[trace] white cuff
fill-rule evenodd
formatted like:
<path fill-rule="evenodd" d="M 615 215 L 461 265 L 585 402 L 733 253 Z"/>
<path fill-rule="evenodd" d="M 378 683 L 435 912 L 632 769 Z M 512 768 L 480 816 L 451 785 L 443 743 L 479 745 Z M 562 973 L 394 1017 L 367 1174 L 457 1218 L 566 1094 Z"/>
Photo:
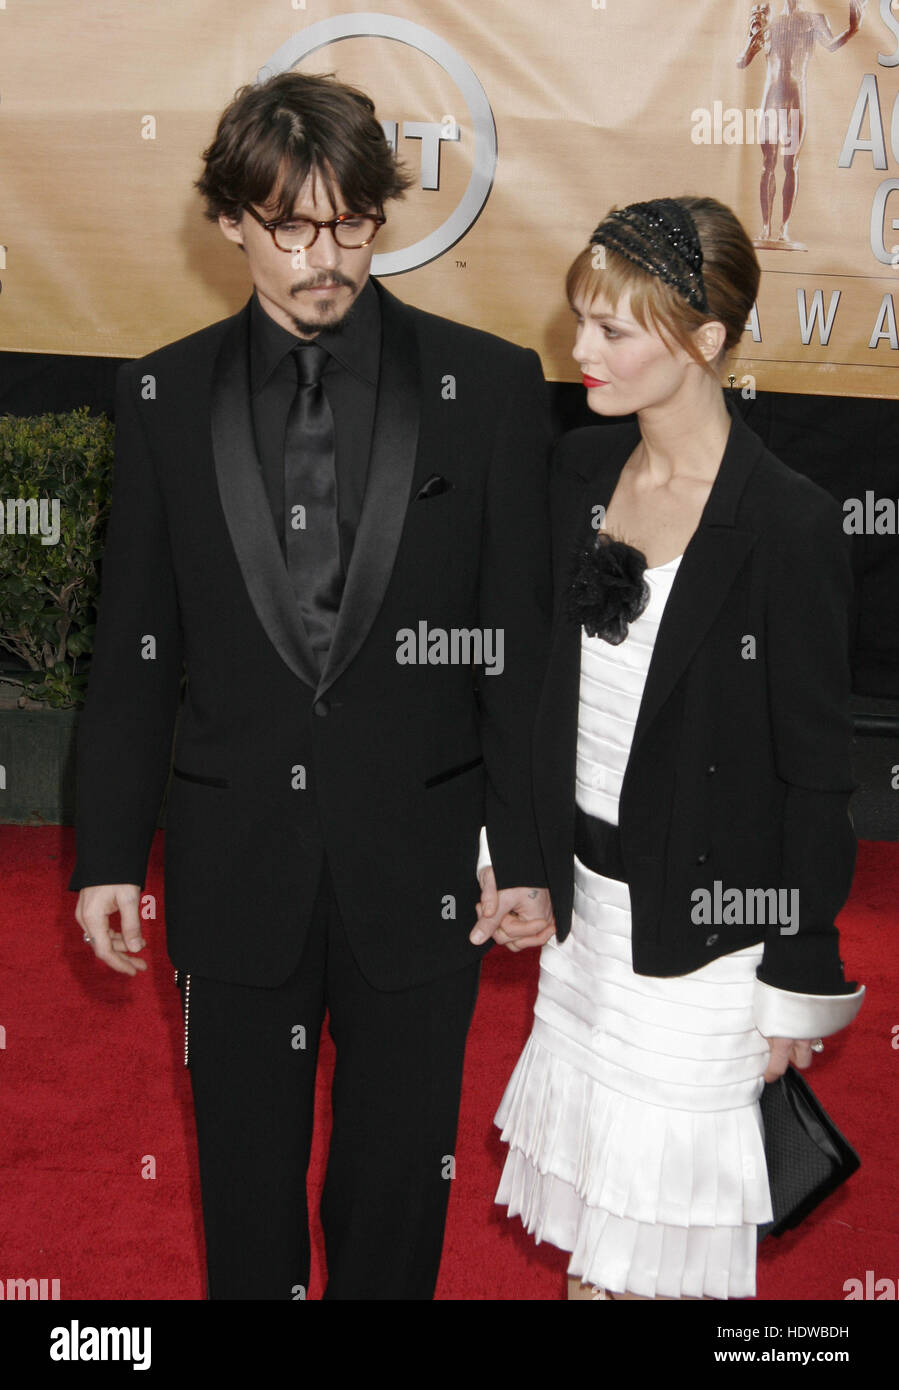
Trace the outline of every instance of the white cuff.
<path fill-rule="evenodd" d="M 491 856 L 487 839 L 486 828 L 482 827 L 480 831 L 479 850 L 476 872 L 479 876 L 482 868 L 492 865 Z"/>
<path fill-rule="evenodd" d="M 833 1034 L 845 1027 L 853 1020 L 860 1009 L 865 992 L 865 986 L 860 986 L 856 993 L 845 995 L 820 995 L 796 993 L 771 986 L 755 978 L 753 1008 L 755 1026 L 764 1037 L 780 1037 L 798 1039 L 816 1039 Z"/>

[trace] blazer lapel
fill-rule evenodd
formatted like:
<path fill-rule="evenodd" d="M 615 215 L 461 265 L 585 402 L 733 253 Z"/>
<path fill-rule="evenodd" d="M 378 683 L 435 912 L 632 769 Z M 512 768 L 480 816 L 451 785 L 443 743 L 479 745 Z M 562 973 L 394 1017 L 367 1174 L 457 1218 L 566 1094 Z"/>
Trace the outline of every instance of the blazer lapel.
<path fill-rule="evenodd" d="M 592 537 L 593 506 L 608 504 L 619 473 L 640 435 L 635 424 L 632 432 L 613 445 L 610 439 L 603 440 L 601 464 L 589 458 L 575 464 L 575 475 L 554 493 L 553 510 L 554 617 L 550 649 L 535 729 L 535 748 L 541 750 L 534 763 L 534 780 L 538 822 L 548 845 L 560 827 L 565 827 L 565 844 L 573 844 L 575 811 L 574 793 L 581 656 L 581 628 L 567 613 L 567 598 L 574 553 Z M 559 776 L 560 767 L 566 769 L 565 775 Z"/>
<path fill-rule="evenodd" d="M 252 422 L 249 386 L 249 304 L 233 319 L 220 348 L 213 374 L 211 404 L 211 429 L 217 485 L 229 533 L 252 604 L 261 623 L 282 659 L 298 678 L 315 689 L 319 679 L 318 666 L 309 642 L 279 545 L 259 465 Z"/>
<path fill-rule="evenodd" d="M 392 571 L 407 509 L 418 444 L 420 407 L 420 384 L 417 337 L 406 307 L 375 281 L 380 300 L 382 333 L 377 402 L 367 480 L 362 509 L 332 643 L 321 679 L 316 685 L 319 696 L 339 677 L 363 643 L 382 602 Z"/>
<path fill-rule="evenodd" d="M 671 589 L 658 631 L 631 746 L 632 755 L 694 654 L 722 606 L 742 564 L 756 540 L 756 531 L 735 526 L 736 513 L 746 483 L 765 445 L 744 422 L 735 404 L 725 398 L 731 415 L 731 427 L 721 464 L 696 531 L 686 548 Z"/>
<path fill-rule="evenodd" d="M 736 512 L 747 480 L 765 446 L 760 438 L 745 424 L 734 402 L 724 396 L 732 421 L 721 464 L 696 530 L 685 551 L 670 592 L 655 643 L 631 747 L 631 757 L 689 662 L 721 607 L 743 561 L 755 542 L 756 532 L 735 526 Z M 598 503 L 607 508 L 624 464 L 639 440 L 639 429 L 635 421 L 615 445 L 615 452 L 604 457 L 598 465 L 588 462 L 578 470 L 584 480 L 581 490 L 574 488 L 572 511 L 562 519 L 557 533 L 560 543 L 583 543 L 591 534 L 592 508 Z M 571 555 L 557 555 L 557 596 L 552 661 L 560 663 L 561 677 L 569 696 L 574 689 L 573 707 L 576 711 L 580 661 L 580 629 L 567 618 L 564 609 Z"/>

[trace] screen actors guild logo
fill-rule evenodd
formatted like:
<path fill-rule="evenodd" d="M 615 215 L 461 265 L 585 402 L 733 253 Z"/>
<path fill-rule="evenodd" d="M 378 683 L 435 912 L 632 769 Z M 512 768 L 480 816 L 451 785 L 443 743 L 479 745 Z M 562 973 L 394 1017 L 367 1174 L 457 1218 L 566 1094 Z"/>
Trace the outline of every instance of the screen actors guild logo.
<path fill-rule="evenodd" d="M 444 69 L 459 89 L 467 107 L 474 137 L 473 169 L 464 194 L 448 218 L 430 234 L 404 249 L 372 256 L 371 274 L 380 277 L 407 272 L 438 258 L 458 242 L 478 219 L 492 188 L 497 162 L 497 134 L 492 110 L 482 84 L 468 63 L 444 40 L 423 27 L 397 16 L 375 13 L 344 14 L 319 21 L 289 38 L 261 68 L 256 76 L 259 83 L 292 68 L 314 52 L 340 40 L 363 37 L 377 37 L 396 40 L 425 54 Z M 406 136 L 422 139 L 423 187 L 435 187 L 433 141 L 426 144 L 426 131 L 415 123 L 407 122 Z M 441 129 L 438 139 L 458 139 L 458 129 Z M 396 123 L 383 121 L 388 138 L 395 144 Z"/>
<path fill-rule="evenodd" d="M 850 0 L 848 27 L 835 37 L 824 14 L 808 12 L 798 0 L 784 0 L 783 11 L 772 19 L 770 3 L 757 3 L 752 6 L 747 44 L 737 60 L 737 68 L 747 68 L 759 52 L 765 52 L 766 76 L 761 108 L 773 128 L 768 138 L 761 141 L 762 173 L 760 196 L 763 232 L 752 240 L 755 248 L 806 251 L 806 245 L 791 238 L 788 225 L 795 203 L 799 157 L 807 125 L 806 75 L 816 44 L 831 53 L 841 48 L 859 29 L 867 0 Z M 783 155 L 782 230 L 775 238 L 771 234 L 772 213 L 775 197 L 778 148 Z"/>

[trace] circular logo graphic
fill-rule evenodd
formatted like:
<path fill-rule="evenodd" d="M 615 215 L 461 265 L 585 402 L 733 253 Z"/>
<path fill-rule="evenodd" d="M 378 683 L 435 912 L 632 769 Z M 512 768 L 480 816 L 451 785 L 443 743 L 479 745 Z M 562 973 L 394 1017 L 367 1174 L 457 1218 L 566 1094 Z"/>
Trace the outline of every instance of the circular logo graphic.
<path fill-rule="evenodd" d="M 448 218 L 433 232 L 406 248 L 381 255 L 373 254 L 371 272 L 378 277 L 399 274 L 426 264 L 444 254 L 462 238 L 480 215 L 492 188 L 497 162 L 497 134 L 492 110 L 483 87 L 469 64 L 446 42 L 423 27 L 398 17 L 379 13 L 356 13 L 328 18 L 314 24 L 288 39 L 260 69 L 256 77 L 259 82 L 291 69 L 316 50 L 343 39 L 362 37 L 380 37 L 395 40 L 418 50 L 439 64 L 453 80 L 463 96 L 472 125 L 474 140 L 473 169 L 463 197 Z"/>

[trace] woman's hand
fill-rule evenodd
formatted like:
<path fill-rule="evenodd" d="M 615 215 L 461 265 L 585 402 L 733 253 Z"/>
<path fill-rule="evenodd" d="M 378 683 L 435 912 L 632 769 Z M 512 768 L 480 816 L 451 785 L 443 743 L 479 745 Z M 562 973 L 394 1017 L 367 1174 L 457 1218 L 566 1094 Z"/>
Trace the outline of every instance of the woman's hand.
<path fill-rule="evenodd" d="M 812 1058 L 811 1040 L 799 1040 L 787 1038 L 772 1037 L 767 1039 L 770 1047 L 770 1052 L 767 1069 L 764 1075 L 764 1081 L 768 1083 L 776 1081 L 785 1071 L 790 1062 L 802 1070 L 810 1066 Z"/>
<path fill-rule="evenodd" d="M 485 865 L 478 875 L 481 888 L 481 900 L 476 906 L 478 921 L 470 936 L 473 944 L 480 944 L 492 935 L 496 942 L 515 952 L 531 947 L 542 947 L 556 931 L 548 891 L 544 889 L 497 889 L 492 865 Z"/>

